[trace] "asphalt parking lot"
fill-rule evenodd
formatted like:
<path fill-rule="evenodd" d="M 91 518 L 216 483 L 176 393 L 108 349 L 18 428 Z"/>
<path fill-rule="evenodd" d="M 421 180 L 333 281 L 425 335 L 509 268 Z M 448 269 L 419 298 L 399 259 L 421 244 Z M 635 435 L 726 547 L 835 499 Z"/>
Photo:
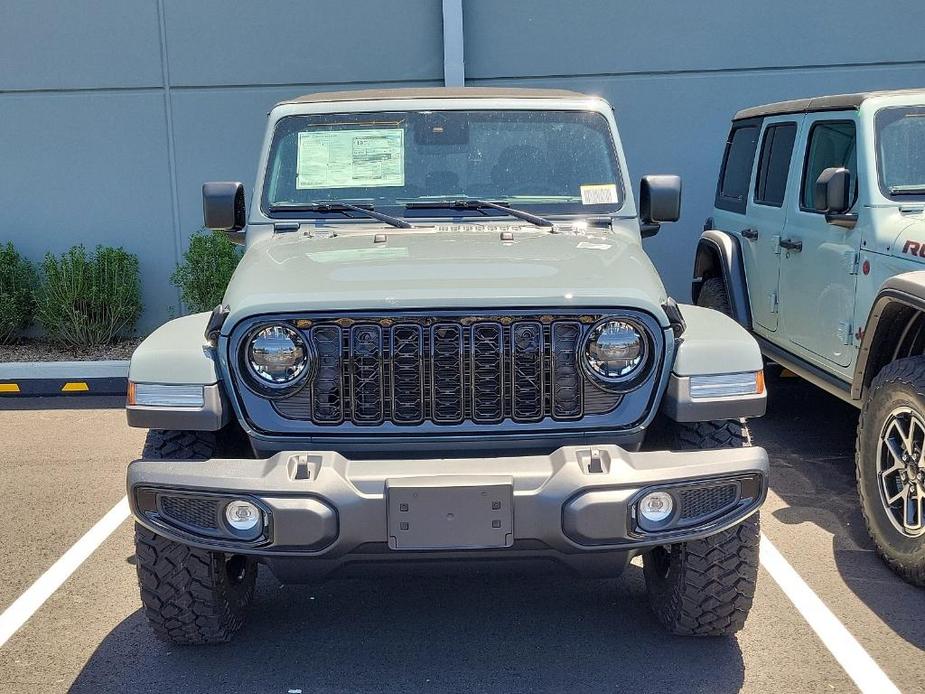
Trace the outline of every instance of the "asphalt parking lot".
<path fill-rule="evenodd" d="M 734 639 L 683 639 L 665 635 L 647 609 L 641 571 L 636 565 L 620 579 L 592 581 L 558 577 L 466 577 L 349 580 L 310 587 L 280 587 L 270 574 L 262 574 L 250 623 L 230 645 L 197 649 L 170 647 L 156 640 L 141 615 L 133 564 L 132 523 L 125 519 L 0 649 L 0 692 L 233 691 L 239 692 L 394 691 L 851 691 L 857 688 L 831 651 L 771 575 L 762 568 L 755 605 L 745 630 Z M 772 461 L 772 490 L 761 517 L 764 534 L 892 682 L 903 692 L 925 691 L 925 603 L 922 592 L 891 575 L 874 554 L 856 504 L 853 479 L 854 410 L 797 379 L 771 379 L 769 416 L 752 424 L 756 442 L 768 448 Z M 0 612 L 6 609 L 123 497 L 124 465 L 141 450 L 144 432 L 128 429 L 120 409 L 37 409 L 25 411 L 0 410 L 0 484 L 5 531 L 0 553 Z"/>

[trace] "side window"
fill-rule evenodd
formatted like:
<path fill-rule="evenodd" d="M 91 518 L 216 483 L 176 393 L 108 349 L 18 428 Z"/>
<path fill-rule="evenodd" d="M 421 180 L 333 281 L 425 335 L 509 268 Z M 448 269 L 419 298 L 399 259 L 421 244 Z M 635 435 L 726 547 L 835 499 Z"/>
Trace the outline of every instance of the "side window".
<path fill-rule="evenodd" d="M 850 121 L 822 121 L 814 124 L 811 130 L 807 147 L 801 198 L 801 208 L 808 211 L 814 211 L 813 199 L 815 182 L 824 169 L 831 167 L 845 167 L 852 173 L 852 199 L 856 196 L 857 175 L 855 125 Z"/>
<path fill-rule="evenodd" d="M 766 129 L 764 134 L 756 179 L 754 199 L 757 204 L 779 207 L 783 206 L 793 148 L 797 130 L 796 123 L 784 123 L 770 126 Z"/>
<path fill-rule="evenodd" d="M 760 127 L 760 123 L 752 122 L 748 124 L 738 124 L 734 125 L 727 142 L 723 163 L 720 174 L 715 203 L 716 207 L 739 213 L 745 213 L 747 197 Z"/>

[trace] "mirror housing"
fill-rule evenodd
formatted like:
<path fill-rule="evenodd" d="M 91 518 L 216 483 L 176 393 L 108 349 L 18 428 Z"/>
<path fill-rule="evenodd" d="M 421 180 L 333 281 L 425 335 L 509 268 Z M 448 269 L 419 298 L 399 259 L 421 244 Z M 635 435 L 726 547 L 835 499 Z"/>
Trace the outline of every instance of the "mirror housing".
<path fill-rule="evenodd" d="M 824 169 L 815 182 L 814 195 L 814 207 L 816 211 L 828 214 L 837 215 L 845 214 L 851 207 L 850 193 L 851 189 L 851 174 L 848 169 L 841 167 L 832 167 Z"/>
<path fill-rule="evenodd" d="M 643 239 L 653 236 L 658 232 L 661 223 L 677 221 L 680 216 L 682 183 L 680 177 L 675 175 L 648 175 L 641 178 L 639 199 L 640 213 L 640 226 Z"/>
<path fill-rule="evenodd" d="M 207 182 L 202 185 L 203 213 L 204 226 L 209 229 L 231 232 L 238 232 L 245 228 L 246 222 L 246 216 L 245 193 L 243 184 L 239 182 Z"/>

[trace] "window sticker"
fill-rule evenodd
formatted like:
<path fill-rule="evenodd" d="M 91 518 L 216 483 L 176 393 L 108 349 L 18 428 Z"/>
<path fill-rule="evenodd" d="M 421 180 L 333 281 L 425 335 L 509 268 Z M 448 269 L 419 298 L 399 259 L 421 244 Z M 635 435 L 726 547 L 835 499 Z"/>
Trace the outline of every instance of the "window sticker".
<path fill-rule="evenodd" d="M 300 190 L 363 187 L 404 186 L 404 132 L 402 128 L 382 128 L 305 132 L 299 132 L 298 143 L 296 188 Z"/>
<path fill-rule="evenodd" d="M 615 184 L 595 184 L 593 185 L 581 185 L 580 189 L 582 205 L 609 204 L 618 202 L 617 188 Z"/>

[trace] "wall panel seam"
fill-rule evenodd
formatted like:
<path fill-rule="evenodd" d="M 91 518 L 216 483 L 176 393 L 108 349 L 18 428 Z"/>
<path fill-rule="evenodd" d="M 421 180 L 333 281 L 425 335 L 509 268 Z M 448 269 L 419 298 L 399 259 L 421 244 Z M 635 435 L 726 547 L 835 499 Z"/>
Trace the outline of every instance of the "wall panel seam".
<path fill-rule="evenodd" d="M 162 73 L 166 126 L 168 166 L 169 183 L 170 183 L 174 231 L 174 250 L 175 264 L 180 261 L 182 243 L 181 236 L 178 188 L 172 106 L 167 44 L 166 12 L 163 0 L 158 0 L 159 34 L 161 53 Z M 178 313 L 182 313 L 182 296 L 179 288 L 177 288 Z"/>
<path fill-rule="evenodd" d="M 628 71 L 572 73 L 520 74 L 482 76 L 468 75 L 469 80 L 482 82 L 506 80 L 534 80 L 551 79 L 629 77 L 660 77 L 691 76 L 792 72 L 861 68 L 887 68 L 925 65 L 925 59 L 912 61 L 881 61 L 850 63 L 811 64 L 795 65 L 737 67 L 733 68 L 704 68 Z"/>

